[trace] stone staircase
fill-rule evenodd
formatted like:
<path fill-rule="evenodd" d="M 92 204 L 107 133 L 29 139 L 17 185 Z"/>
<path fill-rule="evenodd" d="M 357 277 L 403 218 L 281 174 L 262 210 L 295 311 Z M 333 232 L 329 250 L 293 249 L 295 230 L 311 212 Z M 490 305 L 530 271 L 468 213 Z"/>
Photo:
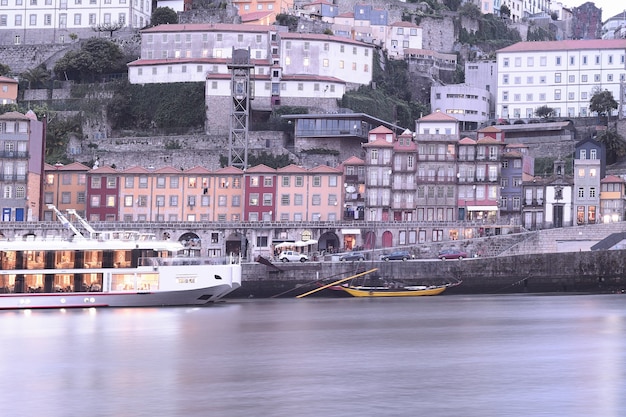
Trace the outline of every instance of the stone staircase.
<path fill-rule="evenodd" d="M 502 255 L 517 255 L 539 253 L 552 253 L 563 252 L 586 251 L 590 250 L 590 247 L 615 233 L 626 232 L 626 222 L 618 222 L 620 223 L 599 224 L 550 229 L 525 233 L 526 237 L 522 240 L 499 254 Z"/>

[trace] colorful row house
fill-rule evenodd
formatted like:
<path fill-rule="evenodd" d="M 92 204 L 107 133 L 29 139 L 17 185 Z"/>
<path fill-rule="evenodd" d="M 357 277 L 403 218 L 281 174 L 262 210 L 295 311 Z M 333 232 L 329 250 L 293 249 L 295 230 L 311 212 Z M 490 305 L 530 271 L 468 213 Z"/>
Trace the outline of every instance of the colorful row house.
<path fill-rule="evenodd" d="M 72 209 L 90 221 L 161 222 L 195 221 L 210 222 L 313 221 L 336 221 L 341 219 L 343 178 L 339 169 L 323 166 L 307 169 L 292 165 L 277 170 L 260 164 L 245 171 L 230 166 L 213 171 L 200 167 L 184 170 L 167 167 L 156 169 L 133 167 L 119 171 L 109 167 L 98 167 L 91 169 L 79 163 L 66 165 L 45 166 L 44 201 L 46 205 L 53 205 L 62 211 Z M 54 220 L 53 209 L 47 207 L 43 213 L 43 220 Z"/>

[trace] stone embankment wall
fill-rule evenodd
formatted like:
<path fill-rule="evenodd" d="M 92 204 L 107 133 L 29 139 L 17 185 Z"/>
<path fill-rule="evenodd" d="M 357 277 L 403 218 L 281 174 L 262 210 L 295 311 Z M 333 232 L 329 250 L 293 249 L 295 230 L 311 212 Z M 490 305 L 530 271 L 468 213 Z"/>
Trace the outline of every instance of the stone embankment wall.
<path fill-rule="evenodd" d="M 94 160 L 98 158 L 101 166 L 105 165 L 109 166 L 113 165 L 120 170 L 135 166 L 152 167 L 157 169 L 166 166 L 188 169 L 196 166 L 200 166 L 213 170 L 220 168 L 220 156 L 228 156 L 229 142 L 228 132 L 224 131 L 217 135 L 196 135 L 176 136 L 108 138 L 81 142 L 81 155 L 73 155 L 78 160 Z M 249 148 L 252 153 L 264 151 L 271 154 L 287 152 L 284 149 L 284 141 L 282 132 L 269 131 L 249 132 Z"/>
<path fill-rule="evenodd" d="M 408 284 L 419 284 L 463 281 L 461 285 L 449 289 L 446 294 L 492 294 L 560 292 L 622 293 L 626 290 L 626 251 L 621 250 L 537 254 L 468 259 L 460 261 L 442 261 L 438 260 L 349 263 L 337 262 L 294 264 L 277 263 L 274 268 L 260 264 L 244 264 L 243 286 L 232 294 L 231 298 L 268 297 L 293 297 L 319 287 L 318 279 L 328 283 L 377 267 L 381 276 L 391 279 L 399 279 Z M 331 290 L 322 290 L 329 296 Z"/>

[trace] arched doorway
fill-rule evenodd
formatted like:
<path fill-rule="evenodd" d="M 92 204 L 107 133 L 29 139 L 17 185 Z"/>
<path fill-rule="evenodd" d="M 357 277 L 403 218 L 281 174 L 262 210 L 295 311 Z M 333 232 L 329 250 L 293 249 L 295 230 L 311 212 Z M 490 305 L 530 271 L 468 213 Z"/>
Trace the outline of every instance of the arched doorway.
<path fill-rule="evenodd" d="M 340 247 L 339 244 L 339 238 L 335 233 L 331 232 L 324 232 L 320 237 L 318 241 L 318 249 L 321 251 L 330 251 L 335 250 Z"/>
<path fill-rule="evenodd" d="M 201 256 L 202 242 L 199 236 L 195 233 L 191 232 L 187 232 L 180 236 L 179 241 L 185 248 L 184 250 L 184 254 L 191 257 L 196 256 Z"/>
<path fill-rule="evenodd" d="M 385 248 L 392 247 L 393 245 L 393 236 L 392 232 L 388 231 L 386 231 L 383 233 L 382 240 L 382 246 Z"/>
<path fill-rule="evenodd" d="M 247 258 L 248 254 L 248 241 L 246 237 L 242 233 L 236 232 L 229 235 L 226 239 L 226 255 L 243 256 L 241 257 Z"/>

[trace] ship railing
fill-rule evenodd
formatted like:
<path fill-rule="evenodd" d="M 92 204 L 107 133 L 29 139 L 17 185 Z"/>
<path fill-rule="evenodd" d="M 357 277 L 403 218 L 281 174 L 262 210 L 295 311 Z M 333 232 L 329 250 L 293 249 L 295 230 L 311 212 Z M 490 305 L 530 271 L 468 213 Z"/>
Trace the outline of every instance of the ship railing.
<path fill-rule="evenodd" d="M 234 258 L 229 256 L 230 257 L 173 257 L 169 258 L 157 257 L 153 257 L 139 258 L 138 263 L 139 266 L 150 266 L 154 268 L 157 268 L 161 266 L 181 266 L 204 265 L 221 265 L 239 263 L 238 258 Z"/>

